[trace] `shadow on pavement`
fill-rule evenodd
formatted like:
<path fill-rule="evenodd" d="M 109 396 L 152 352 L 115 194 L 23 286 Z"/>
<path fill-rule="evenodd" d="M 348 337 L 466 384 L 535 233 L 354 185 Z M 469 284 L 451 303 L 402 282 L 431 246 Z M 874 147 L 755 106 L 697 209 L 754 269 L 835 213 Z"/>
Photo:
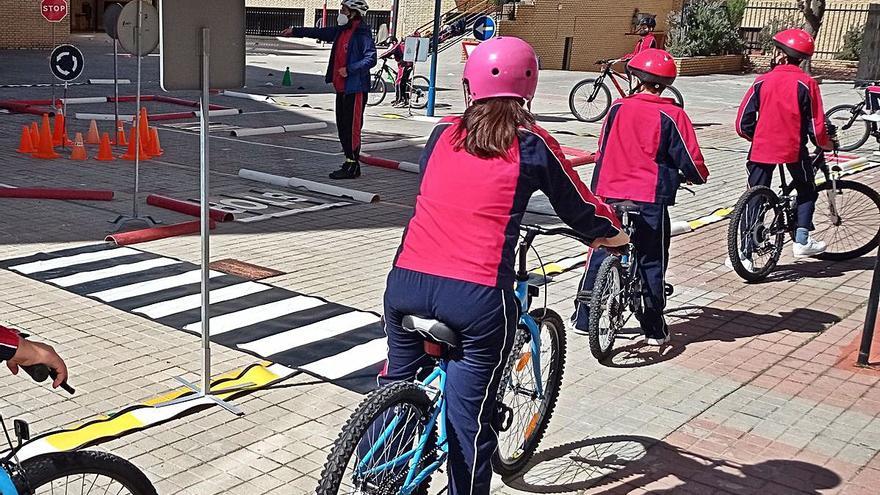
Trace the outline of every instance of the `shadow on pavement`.
<path fill-rule="evenodd" d="M 547 493 L 584 492 L 607 494 L 628 493 L 637 488 L 642 488 L 653 494 L 694 493 L 726 494 L 730 493 L 745 494 L 785 493 L 812 494 L 838 486 L 842 480 L 837 474 L 821 466 L 795 460 L 772 459 L 752 464 L 746 464 L 697 454 L 650 437 L 619 435 L 580 440 L 538 452 L 522 473 L 504 480 L 511 488 L 531 493 Z M 652 489 L 647 487 L 660 480 L 669 488 Z M 678 480 L 663 480 L 671 476 Z"/>
<path fill-rule="evenodd" d="M 738 310 L 730 310 L 700 306 L 683 306 L 676 308 L 667 309 L 666 316 L 676 318 L 669 326 L 672 339 L 671 344 L 658 349 L 654 347 L 646 347 L 640 342 L 627 345 L 616 348 L 603 364 L 616 368 L 634 368 L 647 366 L 675 359 L 686 351 L 688 345 L 699 342 L 715 341 L 732 342 L 738 339 L 747 339 L 785 329 L 796 333 L 818 333 L 823 331 L 829 326 L 840 321 L 839 316 L 807 308 L 800 308 L 775 314 L 759 314 Z"/>

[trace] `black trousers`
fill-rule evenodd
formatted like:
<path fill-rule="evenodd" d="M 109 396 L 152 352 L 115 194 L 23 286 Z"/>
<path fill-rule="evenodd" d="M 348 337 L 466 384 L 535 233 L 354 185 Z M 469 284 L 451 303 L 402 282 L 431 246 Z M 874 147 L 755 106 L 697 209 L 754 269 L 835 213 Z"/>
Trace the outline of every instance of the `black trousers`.
<path fill-rule="evenodd" d="M 350 94 L 340 93 L 336 93 L 336 123 L 338 132 L 338 136 L 346 158 L 350 160 L 359 161 L 359 157 L 361 145 L 361 135 L 363 124 L 364 111 L 366 107 L 367 99 L 367 93 L 354 93 Z"/>

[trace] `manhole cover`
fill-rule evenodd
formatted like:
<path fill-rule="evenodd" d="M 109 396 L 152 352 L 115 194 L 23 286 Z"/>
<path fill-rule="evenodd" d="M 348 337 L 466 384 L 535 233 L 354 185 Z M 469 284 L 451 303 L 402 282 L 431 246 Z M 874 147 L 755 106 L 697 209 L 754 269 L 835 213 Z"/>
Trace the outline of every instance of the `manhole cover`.
<path fill-rule="evenodd" d="M 231 259 L 222 259 L 210 263 L 210 268 L 214 270 L 252 280 L 259 280 L 284 274 L 284 272 L 279 271 L 244 262 L 239 260 Z"/>

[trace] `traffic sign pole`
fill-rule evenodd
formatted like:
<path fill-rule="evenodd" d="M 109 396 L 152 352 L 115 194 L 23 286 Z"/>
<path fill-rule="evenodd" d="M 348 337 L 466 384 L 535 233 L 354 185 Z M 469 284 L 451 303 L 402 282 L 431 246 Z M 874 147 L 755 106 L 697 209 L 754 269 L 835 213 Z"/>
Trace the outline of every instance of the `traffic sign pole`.
<path fill-rule="evenodd" d="M 426 115 L 432 118 L 435 114 L 436 80 L 437 72 L 439 41 L 440 20 L 441 4 L 441 0 L 435 0 L 434 21 L 434 25 L 432 35 L 432 43 L 434 50 L 433 56 L 431 62 L 428 98 Z"/>

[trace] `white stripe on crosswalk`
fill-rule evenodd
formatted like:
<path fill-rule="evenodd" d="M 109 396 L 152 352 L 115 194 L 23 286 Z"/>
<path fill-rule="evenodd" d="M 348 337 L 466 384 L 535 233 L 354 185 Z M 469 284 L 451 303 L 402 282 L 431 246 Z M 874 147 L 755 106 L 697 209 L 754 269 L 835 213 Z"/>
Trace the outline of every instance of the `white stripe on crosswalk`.
<path fill-rule="evenodd" d="M 120 248 L 86 253 L 40 261 L 37 261 L 9 267 L 9 269 L 24 274 L 31 274 L 93 262 L 140 254 L 141 252 L 137 250 L 129 248 Z"/>
<path fill-rule="evenodd" d="M 90 294 L 88 295 L 106 302 L 112 302 L 132 297 L 153 293 L 172 288 L 195 283 L 200 281 L 201 277 L 201 270 L 199 269 L 180 274 L 159 279 L 132 284 Z M 209 276 L 216 277 L 224 274 L 221 272 L 211 271 Z"/>
<path fill-rule="evenodd" d="M 160 302 L 134 309 L 133 312 L 142 314 L 152 319 L 157 319 L 200 307 L 201 305 L 201 294 L 195 294 Z M 211 290 L 210 295 L 210 300 L 211 304 L 223 302 L 270 289 L 273 287 L 249 281 L 218 289 Z"/>
<path fill-rule="evenodd" d="M 325 304 L 322 300 L 316 298 L 304 296 L 297 296 L 291 298 L 246 309 L 216 317 L 210 319 L 210 332 L 211 336 L 217 335 L 237 329 L 315 307 Z M 183 330 L 194 331 L 201 331 L 201 320 L 185 326 Z"/>
<path fill-rule="evenodd" d="M 297 328 L 281 332 L 249 343 L 237 345 L 238 348 L 250 351 L 262 356 L 269 356 L 336 336 L 379 321 L 379 317 L 371 313 L 355 311 L 333 317 Z"/>
<path fill-rule="evenodd" d="M 301 367 L 304 370 L 332 380 L 340 378 L 385 360 L 387 356 L 387 339 L 383 337 L 357 346 L 338 354 L 313 362 Z"/>
<path fill-rule="evenodd" d="M 75 285 L 109 278 L 122 275 L 140 272 L 155 268 L 181 263 L 180 261 L 167 258 L 158 258 L 134 263 L 119 265 L 104 269 L 79 273 L 72 275 L 48 280 L 48 282 L 64 287 L 69 287 Z"/>

